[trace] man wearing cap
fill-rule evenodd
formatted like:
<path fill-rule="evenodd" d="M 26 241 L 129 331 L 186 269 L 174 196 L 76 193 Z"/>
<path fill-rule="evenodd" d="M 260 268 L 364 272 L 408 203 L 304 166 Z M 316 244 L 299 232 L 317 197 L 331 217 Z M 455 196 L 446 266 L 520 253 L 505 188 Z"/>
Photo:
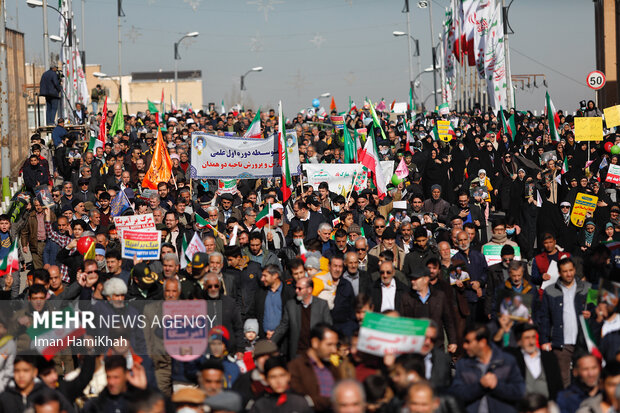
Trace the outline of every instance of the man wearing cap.
<path fill-rule="evenodd" d="M 374 247 L 369 250 L 368 255 L 379 257 L 380 253 L 386 250 L 393 252 L 394 256 L 394 265 L 396 269 L 401 270 L 403 267 L 406 255 L 403 249 L 396 245 L 396 234 L 392 227 L 386 228 L 381 237 L 381 242 Z"/>
<path fill-rule="evenodd" d="M 441 198 L 442 190 L 441 186 L 437 184 L 433 184 L 431 188 L 431 198 L 424 201 L 423 210 L 425 212 L 431 212 L 437 215 L 438 219 L 443 222 L 446 222 L 448 217 L 450 206 L 448 202 Z"/>
<path fill-rule="evenodd" d="M 29 156 L 29 161 L 23 169 L 23 173 L 24 183 L 26 189 L 34 193 L 36 188 L 41 185 L 49 185 L 49 170 L 41 164 L 38 156 L 33 154 Z"/>
<path fill-rule="evenodd" d="M 171 400 L 174 404 L 176 411 L 183 411 L 186 413 L 203 413 L 204 411 L 203 406 L 206 395 L 204 392 L 199 389 L 188 387 L 180 389 L 173 394 Z"/>
<path fill-rule="evenodd" d="M 163 290 L 159 275 L 151 270 L 146 263 L 141 262 L 135 265 L 131 271 L 131 276 L 132 282 L 129 287 L 126 299 L 129 301 L 134 300 L 163 300 Z"/>
<path fill-rule="evenodd" d="M 508 269 L 510 264 L 515 258 L 515 249 L 510 245 L 504 245 L 500 252 L 501 261 L 488 267 L 487 287 L 485 297 L 485 313 L 490 316 L 493 309 L 494 295 L 496 288 L 503 285 L 509 278 L 509 273 Z M 526 274 L 526 279 L 530 277 Z"/>
<path fill-rule="evenodd" d="M 221 222 L 225 224 L 229 218 L 233 217 L 237 219 L 237 222 L 242 222 L 243 218 L 240 210 L 233 208 L 234 199 L 233 195 L 229 193 L 224 194 L 220 195 L 220 201 L 218 219 Z"/>
<path fill-rule="evenodd" d="M 437 340 L 435 345 L 439 348 L 443 348 L 444 329 L 449 343 L 448 350 L 451 354 L 457 351 L 457 339 L 454 321 L 451 314 L 452 310 L 452 306 L 441 289 L 431 288 L 430 281 L 430 269 L 425 267 L 422 271 L 408 274 L 411 281 L 411 288 L 407 293 L 402 295 L 401 301 L 400 312 L 402 316 L 414 318 L 428 318 L 434 321 L 438 330 Z"/>
<path fill-rule="evenodd" d="M 90 189 L 90 184 L 91 178 L 83 177 L 78 178 L 77 184 L 78 190 L 75 195 L 76 199 L 78 199 L 84 202 L 90 202 L 94 203 L 96 201 L 96 197 Z M 87 169 L 90 171 L 90 168 Z"/>
<path fill-rule="evenodd" d="M 241 395 L 245 405 L 251 400 L 259 397 L 267 391 L 268 385 L 264 376 L 264 365 L 267 359 L 280 355 L 277 345 L 273 342 L 267 339 L 263 339 L 256 342 L 253 352 L 254 369 L 240 375 L 233 385 L 233 390 Z"/>
<path fill-rule="evenodd" d="M 42 74 L 40 81 L 40 88 L 39 95 L 45 97 L 46 103 L 46 125 L 53 125 L 55 120 L 57 111 L 60 103 L 60 97 L 62 89 L 59 75 L 57 72 L 58 68 L 56 63 L 52 63 L 47 71 Z M 60 141 L 58 142 L 54 141 L 55 146 L 59 145 Z"/>
<path fill-rule="evenodd" d="M 74 214 L 74 220 L 78 220 L 79 219 L 85 221 L 83 222 L 88 222 L 89 220 L 88 215 L 86 212 L 85 206 L 84 202 L 76 198 L 75 197 L 71 203 Z"/>

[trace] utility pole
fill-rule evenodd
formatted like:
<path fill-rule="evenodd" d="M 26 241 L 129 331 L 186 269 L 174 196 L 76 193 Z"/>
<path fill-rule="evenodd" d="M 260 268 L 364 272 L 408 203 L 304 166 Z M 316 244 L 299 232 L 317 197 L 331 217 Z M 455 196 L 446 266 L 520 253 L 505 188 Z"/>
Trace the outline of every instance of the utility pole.
<path fill-rule="evenodd" d="M 436 94 L 437 88 L 437 81 L 436 50 L 434 40 L 435 42 L 433 26 L 432 7 L 432 1 L 428 1 L 429 15 L 429 19 L 431 39 L 432 54 L 433 74 L 433 87 L 434 87 L 433 91 L 435 107 L 439 106 L 438 105 L 437 92 Z"/>
<path fill-rule="evenodd" d="M 10 189 L 9 180 L 11 167 L 9 153 L 9 113 L 8 90 L 7 40 L 6 37 L 6 0 L 0 0 L 0 83 L 2 86 L 0 90 L 0 151 L 2 182 L 2 199 L 5 200 L 10 196 Z"/>
<path fill-rule="evenodd" d="M 506 7 L 506 0 L 502 0 L 502 4 L 503 6 L 502 11 L 503 11 L 502 15 L 503 19 L 504 35 L 505 59 L 505 63 L 506 95 L 506 99 L 507 111 L 514 106 L 512 84 L 511 78 L 510 59 L 510 55 L 508 35 L 508 19 L 507 19 L 509 7 L 510 6 Z"/>
<path fill-rule="evenodd" d="M 121 52 L 122 48 L 121 25 L 121 17 L 125 16 L 124 12 L 122 9 L 122 0 L 117 0 L 117 19 L 118 41 L 118 78 L 119 100 L 119 105 L 121 104 L 122 98 L 122 62 L 121 57 L 122 53 Z"/>
<path fill-rule="evenodd" d="M 86 69 L 85 48 L 85 0 L 81 0 L 81 59 L 84 72 L 85 73 L 86 73 Z"/>
<path fill-rule="evenodd" d="M 410 15 L 409 0 L 405 0 L 405 4 L 404 7 L 403 12 L 405 12 L 407 16 L 407 31 L 408 53 L 409 70 L 410 84 L 410 93 L 413 98 L 414 94 L 415 94 L 414 89 L 415 85 L 414 84 L 414 80 L 412 54 L 412 40 L 410 24 Z M 409 109 L 413 111 L 413 107 Z"/>
<path fill-rule="evenodd" d="M 43 71 L 50 69 L 49 62 L 49 40 L 47 10 L 47 0 L 42 0 L 43 27 L 44 47 L 44 66 Z"/>

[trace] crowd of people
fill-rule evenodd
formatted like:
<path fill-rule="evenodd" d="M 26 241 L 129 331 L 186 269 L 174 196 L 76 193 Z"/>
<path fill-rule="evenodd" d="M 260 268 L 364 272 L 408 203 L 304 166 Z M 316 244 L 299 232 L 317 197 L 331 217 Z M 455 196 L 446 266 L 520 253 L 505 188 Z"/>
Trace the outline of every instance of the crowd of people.
<path fill-rule="evenodd" d="M 477 109 L 467 113 L 400 115 L 379 112 L 379 125 L 374 125 L 367 105 L 345 113 L 345 126 L 353 131 L 365 128 L 375 140 L 380 159 L 408 166 L 408 176 L 389 185 L 387 196 L 380 198 L 374 185 L 342 195 L 330 191 L 329 181 L 312 188 L 302 174 L 294 174 L 291 199 L 284 203 L 280 178 L 238 180 L 234 193 L 219 193 L 217 180 L 190 177 L 192 132 L 242 135 L 255 115 L 252 111 L 165 113 L 159 123 L 172 163 L 172 178 L 151 190 L 141 186 L 153 157 L 160 114 L 147 112 L 125 116 L 124 130 L 111 131 L 105 146 L 87 150 L 88 138 L 67 132 L 60 118 L 48 141 L 36 134 L 31 137 L 31 154 L 22 167 L 24 191 L 16 196 L 9 214 L 0 216 L 0 260 L 6 260 L 16 239 L 20 246 L 21 270 L 1 277 L 1 298 L 22 308 L 0 314 L 0 411 L 69 412 L 364 412 L 603 412 L 620 412 L 620 321 L 618 300 L 620 283 L 620 205 L 616 185 L 605 181 L 610 165 L 618 163 L 618 156 L 606 152 L 605 142 L 620 143 L 620 136 L 608 132 L 604 142 L 576 142 L 572 116 L 560 113 L 560 142 L 551 141 L 548 119 L 512 109 L 517 131 L 506 131 L 497 113 Z M 165 353 L 159 332 L 133 329 L 129 345 L 114 345 L 99 353 L 76 355 L 69 348 L 50 357 L 34 356 L 28 334 L 34 313 L 55 303 L 108 302 L 112 311 L 120 311 L 132 302 L 194 300 L 217 302 L 222 309 L 218 324 L 208 331 L 208 348 L 199 359 L 187 363 Z M 360 329 L 367 312 L 429 320 L 420 352 L 379 356 L 359 351 Z M 326 118 L 299 112 L 285 123 L 297 132 L 300 163 L 343 164 L 345 155 L 342 133 Z M 124 260 L 113 216 L 151 214 L 162 235 L 160 261 Z M 570 217 L 579 193 L 598 196 L 596 209 L 579 228 Z M 260 114 L 263 138 L 278 132 L 278 118 L 273 110 Z M 431 132 L 440 117 L 451 122 L 455 135 L 446 143 Z M 183 244 L 198 234 L 205 251 L 186 258 Z M 94 259 L 84 256 L 77 243 L 88 236 L 96 241 Z M 257 217 L 269 203 L 274 215 L 271 225 L 257 225 Z M 93 135 L 99 134 L 101 113 L 84 116 Z M 587 103 L 577 116 L 597 115 L 593 101 Z M 115 204 L 121 191 L 128 205 L 120 212 Z"/>

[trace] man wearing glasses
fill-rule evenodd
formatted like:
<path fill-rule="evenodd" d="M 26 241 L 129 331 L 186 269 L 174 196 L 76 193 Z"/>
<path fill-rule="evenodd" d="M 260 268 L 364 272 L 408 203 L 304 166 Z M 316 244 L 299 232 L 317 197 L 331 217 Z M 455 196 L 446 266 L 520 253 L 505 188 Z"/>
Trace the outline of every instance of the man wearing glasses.
<path fill-rule="evenodd" d="M 285 305 L 281 321 L 275 330 L 271 340 L 281 346 L 285 344 L 284 338 L 288 336 L 288 343 L 287 347 L 283 352 L 291 359 L 295 358 L 297 355 L 302 354 L 310 347 L 310 332 L 313 327 L 320 323 L 332 324 L 332 320 L 327 302 L 317 297 L 313 297 L 312 293 L 314 284 L 311 278 L 304 277 L 297 280 L 295 290 L 296 298 L 288 300 Z"/>

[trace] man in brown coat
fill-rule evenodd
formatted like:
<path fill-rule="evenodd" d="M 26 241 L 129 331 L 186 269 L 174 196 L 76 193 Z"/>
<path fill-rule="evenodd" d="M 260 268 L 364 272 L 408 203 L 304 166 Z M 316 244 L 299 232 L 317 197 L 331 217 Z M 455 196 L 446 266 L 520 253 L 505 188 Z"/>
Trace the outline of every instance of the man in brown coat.
<path fill-rule="evenodd" d="M 287 365 L 291 376 L 291 389 L 297 393 L 310 396 L 317 412 L 331 411 L 330 397 L 339 377 L 336 367 L 330 361 L 330 356 L 337 352 L 338 335 L 328 324 L 320 323 L 313 327 L 310 333 L 310 348 Z"/>
<path fill-rule="evenodd" d="M 39 269 L 43 268 L 43 251 L 45 246 L 46 236 L 44 222 L 45 224 L 45 212 L 40 200 L 35 198 L 33 202 L 33 209 L 28 216 L 27 221 L 21 232 L 21 242 L 24 252 L 30 251 L 33 263 L 35 269 Z M 52 211 L 50 219 L 53 223 L 57 219 Z"/>

